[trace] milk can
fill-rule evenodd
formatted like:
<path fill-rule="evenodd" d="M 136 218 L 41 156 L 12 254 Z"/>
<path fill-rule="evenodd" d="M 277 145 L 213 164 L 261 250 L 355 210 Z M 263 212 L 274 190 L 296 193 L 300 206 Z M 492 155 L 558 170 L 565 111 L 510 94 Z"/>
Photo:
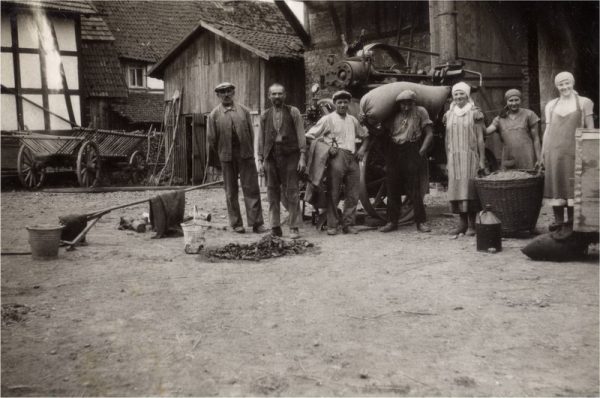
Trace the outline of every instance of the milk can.
<path fill-rule="evenodd" d="M 478 213 L 476 219 L 476 246 L 478 251 L 481 251 L 494 253 L 502 250 L 502 234 L 501 223 L 491 210 L 491 205 L 487 204 L 484 210 Z"/>

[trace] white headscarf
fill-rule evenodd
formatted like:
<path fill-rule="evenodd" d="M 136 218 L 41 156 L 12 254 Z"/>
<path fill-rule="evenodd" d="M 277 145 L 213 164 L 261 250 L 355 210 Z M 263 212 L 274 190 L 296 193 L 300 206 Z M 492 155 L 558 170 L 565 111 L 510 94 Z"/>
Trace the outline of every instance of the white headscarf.
<path fill-rule="evenodd" d="M 559 86 L 558 85 L 561 81 L 568 80 L 570 80 L 574 85 L 575 81 L 574 76 L 569 72 L 564 71 L 562 72 L 561 72 L 556 75 L 554 80 L 555 86 Z"/>
<path fill-rule="evenodd" d="M 460 116 L 464 115 L 473 108 L 474 104 L 470 96 L 471 89 L 469 85 L 463 82 L 459 82 L 452 87 L 452 94 L 458 91 L 464 92 L 468 96 L 468 101 L 466 105 L 461 108 L 457 106 L 454 101 L 451 103 L 450 110 L 454 112 L 455 115 Z"/>
<path fill-rule="evenodd" d="M 471 87 L 467 84 L 463 82 L 459 82 L 452 87 L 452 94 L 453 94 L 457 91 L 462 91 L 466 93 L 468 97 L 470 97 Z"/>

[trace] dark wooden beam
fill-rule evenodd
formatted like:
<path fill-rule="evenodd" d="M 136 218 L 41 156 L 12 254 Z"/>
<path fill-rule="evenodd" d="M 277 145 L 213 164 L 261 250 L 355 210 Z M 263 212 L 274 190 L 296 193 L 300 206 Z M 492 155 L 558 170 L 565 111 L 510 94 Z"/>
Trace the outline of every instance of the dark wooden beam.
<path fill-rule="evenodd" d="M 12 45 L 11 49 L 13 60 L 13 75 L 16 94 L 20 93 L 21 89 L 20 59 L 18 51 L 18 38 L 17 17 L 15 13 L 11 13 L 10 18 Z M 15 95 L 18 127 L 22 131 L 24 128 L 23 105 L 21 98 Z"/>
<path fill-rule="evenodd" d="M 293 12 L 284 0 L 275 0 L 275 3 L 286 19 L 290 24 L 304 45 L 306 46 L 310 45 L 310 36 Z"/>

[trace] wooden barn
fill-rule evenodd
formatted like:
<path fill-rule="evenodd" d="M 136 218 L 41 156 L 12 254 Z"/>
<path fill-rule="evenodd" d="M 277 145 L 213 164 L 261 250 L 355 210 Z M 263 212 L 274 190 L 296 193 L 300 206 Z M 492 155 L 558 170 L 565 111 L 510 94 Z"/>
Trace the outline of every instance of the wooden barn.
<path fill-rule="evenodd" d="M 2 171 L 10 173 L 16 168 L 16 157 L 19 144 L 17 140 L 9 138 L 7 133 L 20 130 L 29 130 L 35 132 L 45 132 L 58 135 L 70 130 L 72 125 L 81 125 L 83 102 L 81 88 L 81 35 L 80 22 L 83 15 L 94 15 L 97 11 L 86 1 L 57 1 L 51 2 L 41 1 L 3 0 L 1 6 L 1 99 L 2 113 L 1 117 L 2 143 Z"/>
<path fill-rule="evenodd" d="M 302 59 L 302 43 L 274 3 L 252 1 L 242 2 L 207 2 L 194 3 L 200 9 L 196 26 L 151 69 L 149 76 L 164 80 L 164 100 L 170 99 L 176 91 L 182 92 L 181 112 L 179 133 L 175 140 L 175 176 L 181 181 L 187 183 L 198 183 L 204 178 L 208 157 L 205 126 L 205 117 L 219 102 L 213 88 L 221 81 L 231 81 L 236 87 L 236 100 L 250 109 L 257 127 L 259 114 L 268 106 L 268 87 L 275 82 L 283 84 L 287 90 L 287 102 L 301 109 L 305 108 L 304 77 L 304 65 Z"/>
<path fill-rule="evenodd" d="M 482 74 L 483 86 L 474 96 L 475 102 L 482 107 L 489 123 L 504 105 L 504 92 L 509 88 L 519 88 L 524 94 L 523 103 L 543 118 L 540 112 L 549 100 L 557 96 L 553 81 L 555 74 L 562 70 L 569 70 L 575 75 L 577 92 L 594 100 L 597 114 L 599 102 L 598 2 L 575 2 L 429 1 L 306 1 L 303 25 L 297 24 L 290 12 L 284 13 L 300 37 L 306 37 L 304 58 L 306 74 L 306 93 L 312 84 L 319 83 L 325 90 L 322 95 L 330 95 L 333 89 L 326 87 L 328 75 L 344 57 L 345 44 L 355 43 L 361 36 L 365 43 L 378 42 L 399 46 L 407 65 L 395 65 L 413 73 L 429 74 L 436 65 L 451 61 L 463 61 L 465 68 Z M 499 156 L 500 140 L 495 135 L 487 144 Z M 479 85 L 479 77 L 467 74 L 467 79 L 474 87 Z M 286 4 L 278 2 L 282 9 Z"/>

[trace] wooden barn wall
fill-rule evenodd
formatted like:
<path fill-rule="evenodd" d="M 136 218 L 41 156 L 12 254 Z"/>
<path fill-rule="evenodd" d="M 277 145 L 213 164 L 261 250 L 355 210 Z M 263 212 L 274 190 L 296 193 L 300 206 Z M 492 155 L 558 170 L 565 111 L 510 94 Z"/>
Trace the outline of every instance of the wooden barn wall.
<path fill-rule="evenodd" d="M 250 109 L 258 112 L 260 108 L 260 79 L 260 59 L 250 52 L 209 32 L 204 32 L 177 56 L 165 69 L 164 75 L 165 89 L 165 99 L 171 98 L 175 90 L 183 90 L 182 109 L 182 114 L 207 113 L 220 103 L 214 91 L 214 87 L 220 82 L 228 81 L 236 85 L 236 100 Z"/>
<path fill-rule="evenodd" d="M 576 89 L 580 95 L 591 98 L 595 105 L 594 114 L 598 115 L 599 93 L 599 24 L 598 15 L 600 2 L 579 2 L 571 4 L 561 2 L 545 3 L 536 4 L 536 13 L 540 16 L 537 21 L 539 76 L 540 96 L 539 100 L 542 111 L 548 102 L 559 95 L 554 85 L 554 78 L 560 71 L 570 71 L 575 76 L 576 84 Z M 596 116 L 596 126 L 598 126 L 598 121 Z"/>
<path fill-rule="evenodd" d="M 483 87 L 472 95 L 474 101 L 483 111 L 486 117 L 486 121 L 488 125 L 504 106 L 504 93 L 510 88 L 517 88 L 523 92 L 523 106 L 529 107 L 529 72 L 527 67 L 528 57 L 528 34 L 527 23 L 524 19 L 523 9 L 506 3 L 492 2 L 464 2 L 456 1 L 456 17 L 458 52 L 458 57 L 490 61 L 494 63 L 464 60 L 466 69 L 483 73 Z M 437 21 L 440 2 L 431 0 L 430 5 L 431 46 L 432 52 L 439 52 L 439 25 Z M 499 159 L 502 146 L 499 136 L 495 134 L 486 139 L 486 144 Z M 467 74 L 465 80 L 474 86 L 479 86 L 479 77 Z M 437 57 L 433 56 L 432 63 L 438 63 Z M 537 79 L 537 75 L 530 78 Z"/>
<path fill-rule="evenodd" d="M 266 104 L 260 99 L 264 94 L 264 78 L 266 71 L 264 60 L 242 48 L 209 32 L 204 32 L 194 40 L 165 68 L 164 77 L 165 99 L 171 99 L 176 90 L 182 91 L 182 104 L 179 131 L 181 140 L 177 140 L 174 150 L 176 177 L 186 182 L 197 181 L 203 175 L 206 162 L 207 151 L 190 148 L 190 141 L 185 139 L 185 115 L 194 115 L 194 136 L 198 134 L 205 135 L 205 129 L 201 121 L 204 116 L 220 103 L 213 88 L 220 82 L 228 81 L 236 85 L 236 101 L 250 109 L 256 133 L 258 125 L 258 116 Z M 192 176 L 187 174 L 190 161 L 192 165 Z M 206 147 L 207 142 L 203 139 L 198 143 Z"/>
<path fill-rule="evenodd" d="M 306 103 L 305 98 L 305 79 L 304 66 L 302 61 L 278 61 L 274 60 L 266 63 L 265 90 L 265 106 L 270 108 L 271 104 L 268 98 L 268 89 L 272 84 L 277 83 L 282 84 L 286 89 L 286 102 L 298 108 L 301 112 L 305 112 Z"/>

